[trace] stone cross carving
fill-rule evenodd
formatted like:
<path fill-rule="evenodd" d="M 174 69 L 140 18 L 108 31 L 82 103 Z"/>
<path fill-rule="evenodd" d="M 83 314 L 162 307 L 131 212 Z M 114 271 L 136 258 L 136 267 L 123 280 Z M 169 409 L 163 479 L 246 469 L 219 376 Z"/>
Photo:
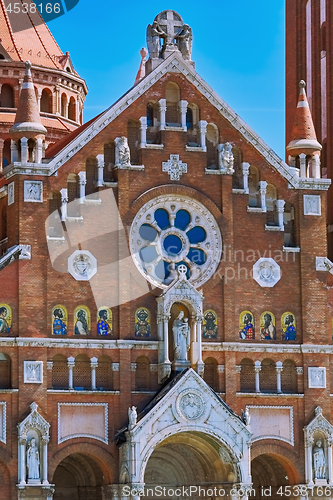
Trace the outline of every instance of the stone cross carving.
<path fill-rule="evenodd" d="M 171 180 L 180 180 L 180 176 L 184 173 L 187 173 L 187 164 L 182 162 L 179 158 L 179 155 L 174 154 L 170 154 L 170 159 L 166 162 L 162 162 L 162 171 L 164 172 L 168 172 L 169 175 Z"/>
<path fill-rule="evenodd" d="M 176 37 L 182 30 L 183 26 L 183 22 L 180 16 L 175 12 L 171 10 L 167 10 L 159 14 L 155 19 L 165 34 L 165 50 L 175 50 L 176 48 L 174 41 Z"/>

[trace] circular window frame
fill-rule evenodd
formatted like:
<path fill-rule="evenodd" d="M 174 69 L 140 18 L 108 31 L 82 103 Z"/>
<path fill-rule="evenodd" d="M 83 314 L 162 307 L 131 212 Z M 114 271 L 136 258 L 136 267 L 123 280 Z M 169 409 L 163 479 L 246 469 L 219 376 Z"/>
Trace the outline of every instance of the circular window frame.
<path fill-rule="evenodd" d="M 188 281 L 197 288 L 207 282 L 212 276 L 218 267 L 222 254 L 222 236 L 217 221 L 210 211 L 200 202 L 187 196 L 173 195 L 161 195 L 150 200 L 141 207 L 134 218 L 131 226 L 129 239 L 131 255 L 136 266 L 140 273 L 152 284 L 159 288 L 168 289 L 171 283 L 164 283 L 153 273 L 146 271 L 140 257 L 140 249 L 150 246 L 152 242 L 147 245 L 144 244 L 150 240 L 144 240 L 139 233 L 140 227 L 144 224 L 148 224 L 157 229 L 159 234 L 157 243 L 153 245 L 158 251 L 158 255 L 162 258 L 163 256 L 161 236 L 164 239 L 166 234 L 184 234 L 194 227 L 200 226 L 206 231 L 206 237 L 204 241 L 195 244 L 197 248 L 201 249 L 207 257 L 205 263 L 199 266 L 194 263 L 190 264 L 186 261 L 191 273 Z M 185 231 L 172 226 L 166 229 L 161 229 L 156 222 L 154 216 L 155 212 L 159 207 L 167 211 L 169 215 L 169 219 L 174 218 L 179 210 L 186 210 L 191 216 L 190 222 Z M 171 257 L 170 262 L 179 263 L 176 258 Z M 183 251 L 179 254 L 183 257 Z"/>

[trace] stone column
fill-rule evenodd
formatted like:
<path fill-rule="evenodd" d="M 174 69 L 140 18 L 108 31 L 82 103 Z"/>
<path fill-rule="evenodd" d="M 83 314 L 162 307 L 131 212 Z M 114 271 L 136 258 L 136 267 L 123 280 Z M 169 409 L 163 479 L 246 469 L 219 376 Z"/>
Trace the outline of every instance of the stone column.
<path fill-rule="evenodd" d="M 255 361 L 254 365 L 255 375 L 255 392 L 259 393 L 260 391 L 260 379 L 259 374 L 261 370 L 261 362 L 259 361 Z"/>
<path fill-rule="evenodd" d="M 75 358 L 73 357 L 69 357 L 68 360 L 67 364 L 69 369 L 69 390 L 73 390 L 73 371 L 75 364 Z"/>
<path fill-rule="evenodd" d="M 21 162 L 22 166 L 25 166 L 27 164 L 28 160 L 28 140 L 26 137 L 22 137 L 21 140 Z"/>
<path fill-rule="evenodd" d="M 278 226 L 282 229 L 280 230 L 284 231 L 284 224 L 283 217 L 285 202 L 284 200 L 277 200 L 275 201 L 278 218 Z"/>
<path fill-rule="evenodd" d="M 18 469 L 19 477 L 19 484 L 23 485 L 26 484 L 26 438 L 19 437 L 19 452 L 20 450 L 19 459 L 19 465 Z"/>
<path fill-rule="evenodd" d="M 3 170 L 3 152 L 4 144 L 4 140 L 0 138 L 0 174 Z"/>
<path fill-rule="evenodd" d="M 165 130 L 166 122 L 166 108 L 167 110 L 166 103 L 166 99 L 160 99 L 159 101 L 160 119 L 160 130 Z"/>
<path fill-rule="evenodd" d="M 319 154 L 318 156 L 317 154 L 313 156 L 311 161 L 312 173 L 312 177 L 317 179 L 321 178 L 320 166 L 321 164 Z"/>
<path fill-rule="evenodd" d="M 333 485 L 333 480 L 332 461 L 332 447 L 333 441 L 332 439 L 328 439 L 327 442 L 327 449 L 328 467 L 328 477 L 329 485 Z"/>
<path fill-rule="evenodd" d="M 61 204 L 62 202 L 61 211 L 61 221 L 66 221 L 67 217 L 67 213 L 68 195 L 68 190 L 65 188 L 64 188 L 60 190 L 61 198 Z"/>
<path fill-rule="evenodd" d="M 302 152 L 299 156 L 300 168 L 300 176 L 301 178 L 305 178 L 307 177 L 306 172 L 307 167 L 306 162 L 306 155 L 303 153 Z"/>
<path fill-rule="evenodd" d="M 69 102 L 69 98 L 66 94 L 65 112 L 65 118 L 69 119 L 67 118 L 69 118 L 68 114 L 69 104 L 70 100 Z"/>
<path fill-rule="evenodd" d="M 243 179 L 243 188 L 246 193 L 248 193 L 249 192 L 248 181 L 250 165 L 248 162 L 242 162 L 241 167 L 242 167 Z"/>
<path fill-rule="evenodd" d="M 91 358 L 91 386 L 92 391 L 96 391 L 96 369 L 98 366 L 98 360 L 96 357 L 92 357 L 94 358 Z"/>
<path fill-rule="evenodd" d="M 146 141 L 147 123 L 147 118 L 148 117 L 144 116 L 139 119 L 140 123 L 140 148 L 145 148 L 146 146 Z"/>
<path fill-rule="evenodd" d="M 196 318 L 197 326 L 197 333 L 198 351 L 198 363 L 203 363 L 202 356 L 202 324 L 203 316 L 202 318 L 201 316 Z"/>
<path fill-rule="evenodd" d="M 60 90 L 59 86 L 56 86 L 55 89 L 55 97 L 56 101 L 55 112 L 56 115 L 60 115 L 61 110 L 60 95 Z"/>
<path fill-rule="evenodd" d="M 187 131 L 186 121 L 186 117 L 188 102 L 184 100 L 180 100 L 182 101 L 179 101 L 179 107 L 181 115 L 181 125 L 184 131 Z"/>
<path fill-rule="evenodd" d="M 79 204 L 84 204 L 85 198 L 85 194 L 86 176 L 86 171 L 82 171 L 78 173 L 79 178 L 80 194 Z"/>
<path fill-rule="evenodd" d="M 258 188 L 259 186 L 259 191 L 261 199 L 261 206 L 262 212 L 266 212 L 267 211 L 266 206 L 266 198 L 267 182 L 265 181 L 259 181 Z"/>
<path fill-rule="evenodd" d="M 38 110 L 41 111 L 41 102 L 42 90 L 43 89 L 39 88 L 37 90 L 37 100 Z"/>
<path fill-rule="evenodd" d="M 47 477 L 47 451 L 48 439 L 45 437 L 43 437 L 41 441 L 42 441 L 42 452 L 43 462 L 41 478 L 42 480 L 42 484 L 49 484 Z"/>
<path fill-rule="evenodd" d="M 43 142 L 41 138 L 38 138 L 36 142 L 35 151 L 35 163 L 40 163 L 42 162 L 43 150 Z"/>
<path fill-rule="evenodd" d="M 307 458 L 306 463 L 306 480 L 307 484 L 312 485 L 314 484 L 313 480 L 312 459 L 312 453 L 313 439 L 309 438 L 306 441 L 306 454 Z"/>
<path fill-rule="evenodd" d="M 104 155 L 102 154 L 100 154 L 96 156 L 97 161 L 98 177 L 96 186 L 98 187 L 102 187 L 104 183 Z"/>
<path fill-rule="evenodd" d="M 168 317 L 166 316 L 164 316 L 164 362 L 170 362 L 169 359 L 169 355 L 168 332 Z"/>
<path fill-rule="evenodd" d="M 198 123 L 199 130 L 200 134 L 200 147 L 204 149 L 206 152 L 206 135 L 207 125 L 207 121 L 203 120 L 200 120 Z"/>
<path fill-rule="evenodd" d="M 13 140 L 11 140 L 11 163 L 16 162 L 18 162 L 18 150 L 17 143 Z"/>
<path fill-rule="evenodd" d="M 281 373 L 283 370 L 283 364 L 281 361 L 277 361 L 279 362 L 276 362 L 277 383 L 277 393 L 282 393 L 281 380 Z"/>

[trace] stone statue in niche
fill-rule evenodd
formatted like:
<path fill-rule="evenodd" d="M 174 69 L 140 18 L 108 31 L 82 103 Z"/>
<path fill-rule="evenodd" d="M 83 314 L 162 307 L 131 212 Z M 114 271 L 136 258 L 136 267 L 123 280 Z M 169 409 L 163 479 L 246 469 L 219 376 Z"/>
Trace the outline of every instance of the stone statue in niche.
<path fill-rule="evenodd" d="M 123 137 L 120 137 L 116 144 L 118 156 L 118 165 L 127 166 L 131 165 L 130 164 L 130 149 L 128 145 L 128 142 L 126 137 L 122 136 Z"/>
<path fill-rule="evenodd" d="M 232 174 L 234 171 L 234 157 L 232 151 L 232 145 L 228 142 L 224 143 L 226 144 L 220 145 L 219 150 L 219 163 L 220 169 L 228 173 Z"/>
<path fill-rule="evenodd" d="M 147 28 L 147 43 L 149 54 L 151 58 L 158 58 L 160 54 L 160 37 L 164 38 L 166 36 L 165 32 L 161 29 L 157 21 L 154 21 L 152 25 L 149 24 Z"/>
<path fill-rule="evenodd" d="M 137 423 L 137 410 L 135 406 L 131 406 L 133 407 L 129 407 L 128 412 L 129 425 L 128 426 L 129 430 L 132 430 L 135 426 Z"/>
<path fill-rule="evenodd" d="M 317 479 L 325 479 L 326 477 L 326 461 L 324 451 L 322 445 L 322 443 L 319 439 L 318 442 L 317 440 L 313 449 L 313 464 L 314 478 Z"/>
<path fill-rule="evenodd" d="M 188 318 L 184 318 L 184 312 L 180 311 L 177 318 L 174 320 L 172 330 L 173 330 L 174 344 L 174 352 L 176 361 L 187 361 L 187 353 L 189 349 L 190 345 L 190 329 L 188 323 Z"/>
<path fill-rule="evenodd" d="M 39 480 L 40 478 L 40 474 L 39 469 L 40 465 L 39 452 L 37 447 L 35 438 L 32 438 L 29 446 L 27 449 L 27 460 L 28 480 Z"/>
<path fill-rule="evenodd" d="M 250 425 L 251 417 L 249 411 L 249 410 L 246 406 L 245 411 L 241 410 L 241 417 L 243 422 L 246 426 Z"/>
<path fill-rule="evenodd" d="M 193 36 L 192 35 L 192 30 L 189 26 L 188 24 L 184 24 L 182 29 L 181 31 L 177 36 L 178 45 L 179 49 L 181 52 L 184 59 L 189 60 L 191 59 L 192 45 Z"/>

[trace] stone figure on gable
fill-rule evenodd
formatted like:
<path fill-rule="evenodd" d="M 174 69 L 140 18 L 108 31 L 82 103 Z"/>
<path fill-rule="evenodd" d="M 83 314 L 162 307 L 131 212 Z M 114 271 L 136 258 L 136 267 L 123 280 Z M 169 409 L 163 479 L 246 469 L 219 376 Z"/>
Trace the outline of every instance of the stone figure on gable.
<path fill-rule="evenodd" d="M 39 466 L 40 466 L 39 452 L 37 447 L 36 446 L 36 442 L 35 438 L 31 438 L 30 444 L 27 450 L 27 460 L 28 480 L 30 479 L 35 480 L 39 480 L 40 478 Z"/>
<path fill-rule="evenodd" d="M 130 148 L 129 148 L 127 139 L 124 135 L 118 139 L 118 140 L 116 144 L 118 156 L 118 163 L 119 165 L 128 166 L 130 165 Z"/>
<path fill-rule="evenodd" d="M 179 49 L 181 52 L 184 59 L 189 60 L 191 59 L 192 46 L 192 42 L 193 38 L 192 31 L 188 24 L 184 24 L 182 29 L 180 32 L 177 36 L 178 45 Z"/>
<path fill-rule="evenodd" d="M 151 58 L 158 58 L 160 54 L 161 47 L 160 46 L 160 37 L 164 38 L 166 36 L 165 32 L 161 29 L 157 21 L 154 21 L 152 25 L 149 24 L 147 28 L 147 43 L 149 54 Z"/>
<path fill-rule="evenodd" d="M 227 142 L 219 148 L 219 164 L 220 168 L 228 173 L 232 174 L 234 171 L 234 157 L 232 151 L 232 145 L 228 142 Z"/>
<path fill-rule="evenodd" d="M 175 360 L 183 361 L 187 361 L 187 353 L 189 349 L 190 345 L 190 329 L 188 323 L 188 318 L 184 318 L 184 312 L 180 311 L 177 318 L 174 320 L 172 329 L 173 331 L 174 343 L 175 349 L 174 347 Z"/>
<path fill-rule="evenodd" d="M 128 408 L 128 414 L 129 424 L 128 426 L 129 430 L 132 430 L 135 426 L 137 423 L 137 410 L 135 406 L 133 406 Z"/>
<path fill-rule="evenodd" d="M 325 479 L 326 477 L 326 461 L 324 451 L 322 445 L 322 443 L 319 439 L 318 442 L 317 440 L 313 449 L 313 465 L 314 475 L 315 479 Z"/>

